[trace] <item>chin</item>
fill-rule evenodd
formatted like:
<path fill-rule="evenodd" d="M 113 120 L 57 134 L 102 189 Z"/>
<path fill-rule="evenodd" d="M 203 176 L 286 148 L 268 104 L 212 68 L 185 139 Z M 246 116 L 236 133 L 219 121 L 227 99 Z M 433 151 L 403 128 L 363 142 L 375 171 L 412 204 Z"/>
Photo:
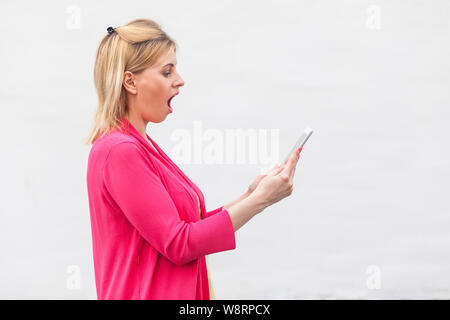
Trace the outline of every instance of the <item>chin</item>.
<path fill-rule="evenodd" d="M 162 115 L 159 117 L 149 117 L 147 121 L 147 122 L 158 123 L 163 122 L 167 117 L 167 113 L 166 115 Z"/>
<path fill-rule="evenodd" d="M 156 120 L 151 122 L 158 123 L 162 122 L 167 118 L 167 114 L 166 116 L 161 117 L 163 118 L 155 119 Z"/>

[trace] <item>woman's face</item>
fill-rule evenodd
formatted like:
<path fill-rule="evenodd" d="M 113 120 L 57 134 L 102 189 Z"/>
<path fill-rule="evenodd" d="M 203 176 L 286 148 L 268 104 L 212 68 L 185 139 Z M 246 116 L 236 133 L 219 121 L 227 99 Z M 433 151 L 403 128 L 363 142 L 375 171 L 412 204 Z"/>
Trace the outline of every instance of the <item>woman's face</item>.
<path fill-rule="evenodd" d="M 148 122 L 158 123 L 164 120 L 172 110 L 169 106 L 169 100 L 175 95 L 179 94 L 179 89 L 185 83 L 176 70 L 177 61 L 175 52 L 171 50 L 162 55 L 155 65 L 136 74 L 125 72 L 124 79 L 124 86 L 127 90 L 129 94 L 127 95 L 129 111 L 142 118 L 146 124 Z"/>

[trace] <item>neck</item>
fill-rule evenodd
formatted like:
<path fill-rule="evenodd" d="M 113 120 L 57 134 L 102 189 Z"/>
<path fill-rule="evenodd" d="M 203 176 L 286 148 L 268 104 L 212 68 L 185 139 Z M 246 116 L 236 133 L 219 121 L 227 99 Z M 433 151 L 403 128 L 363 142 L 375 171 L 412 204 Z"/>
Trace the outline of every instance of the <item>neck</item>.
<path fill-rule="evenodd" d="M 146 133 L 147 121 L 146 123 L 143 119 L 132 114 L 127 114 L 129 115 L 126 115 L 127 120 L 133 125 L 143 138 L 147 140 Z"/>

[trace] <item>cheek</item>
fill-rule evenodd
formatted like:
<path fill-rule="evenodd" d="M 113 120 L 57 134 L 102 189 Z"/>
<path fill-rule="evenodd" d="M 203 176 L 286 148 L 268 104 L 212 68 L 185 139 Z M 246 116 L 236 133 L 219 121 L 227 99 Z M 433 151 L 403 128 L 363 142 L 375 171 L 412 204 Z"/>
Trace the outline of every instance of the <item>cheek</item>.
<path fill-rule="evenodd" d="M 159 81 L 153 80 L 142 84 L 140 92 L 142 93 L 141 95 L 141 99 L 147 103 L 157 103 L 157 104 L 161 103 L 161 101 L 165 99 L 166 94 L 165 87 Z"/>

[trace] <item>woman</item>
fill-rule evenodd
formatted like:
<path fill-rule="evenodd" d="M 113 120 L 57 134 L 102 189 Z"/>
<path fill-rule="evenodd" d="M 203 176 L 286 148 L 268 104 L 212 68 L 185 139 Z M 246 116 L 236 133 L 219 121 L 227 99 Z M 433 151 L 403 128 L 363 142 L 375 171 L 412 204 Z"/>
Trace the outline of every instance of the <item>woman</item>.
<path fill-rule="evenodd" d="M 267 174 L 261 175 L 252 183 L 245 194 L 229 204 L 211 211 L 206 211 L 204 198 L 200 189 L 191 181 L 146 132 L 147 122 L 160 123 L 172 112 L 169 100 L 179 93 L 179 88 L 185 84 L 176 70 L 176 43 L 152 20 L 139 19 L 117 28 L 109 28 L 98 49 L 94 70 L 94 78 L 99 102 L 92 131 L 87 142 L 93 145 L 88 158 L 87 182 L 91 220 L 96 287 L 98 299 L 210 299 L 214 298 L 208 274 L 207 254 L 235 249 L 235 232 L 253 217 L 272 204 L 290 195 L 293 189 L 293 178 L 300 151 L 295 151 L 288 162 L 281 167 L 274 166 Z"/>

